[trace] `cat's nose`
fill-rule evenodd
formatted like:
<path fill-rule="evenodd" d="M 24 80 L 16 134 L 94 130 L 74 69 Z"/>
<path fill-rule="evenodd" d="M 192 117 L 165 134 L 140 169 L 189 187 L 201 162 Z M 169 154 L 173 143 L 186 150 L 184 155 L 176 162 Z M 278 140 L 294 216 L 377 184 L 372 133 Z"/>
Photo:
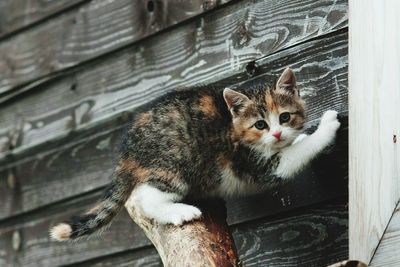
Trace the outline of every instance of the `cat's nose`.
<path fill-rule="evenodd" d="M 273 133 L 272 132 L 272 136 L 273 136 L 279 141 L 281 137 L 282 132 L 281 131 L 277 131 Z"/>

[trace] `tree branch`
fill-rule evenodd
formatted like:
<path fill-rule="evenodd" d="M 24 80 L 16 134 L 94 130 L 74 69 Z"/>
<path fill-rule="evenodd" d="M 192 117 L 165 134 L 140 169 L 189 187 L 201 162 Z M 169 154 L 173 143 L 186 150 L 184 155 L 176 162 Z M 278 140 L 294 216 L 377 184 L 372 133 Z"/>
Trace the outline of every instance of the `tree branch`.
<path fill-rule="evenodd" d="M 239 261 L 234 242 L 226 221 L 226 212 L 225 203 L 221 200 L 194 203 L 200 208 L 203 214 L 201 219 L 187 223 L 181 226 L 165 225 L 159 224 L 147 218 L 141 214 L 139 210 L 134 207 L 132 195 L 125 204 L 125 206 L 130 216 L 144 231 L 146 235 L 152 242 L 155 246 L 165 267 L 188 266 L 211 266 L 226 267 L 230 266 L 235 267 L 241 265 Z"/>

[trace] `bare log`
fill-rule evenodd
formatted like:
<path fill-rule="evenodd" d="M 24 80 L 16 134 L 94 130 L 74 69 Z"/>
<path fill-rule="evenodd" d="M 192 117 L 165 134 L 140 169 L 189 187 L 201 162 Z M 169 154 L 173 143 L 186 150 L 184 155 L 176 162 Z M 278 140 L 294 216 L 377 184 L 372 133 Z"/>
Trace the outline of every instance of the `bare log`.
<path fill-rule="evenodd" d="M 239 261 L 235 245 L 230 231 L 226 222 L 226 209 L 225 204 L 222 200 L 218 200 L 196 203 L 194 204 L 200 208 L 203 214 L 202 218 L 185 224 L 181 226 L 165 225 L 160 224 L 143 216 L 140 212 L 134 205 L 133 197 L 131 196 L 126 203 L 125 206 L 131 218 L 137 224 L 143 229 L 146 235 L 152 242 L 156 248 L 165 267 L 202 266 L 235 267 L 241 265 Z"/>

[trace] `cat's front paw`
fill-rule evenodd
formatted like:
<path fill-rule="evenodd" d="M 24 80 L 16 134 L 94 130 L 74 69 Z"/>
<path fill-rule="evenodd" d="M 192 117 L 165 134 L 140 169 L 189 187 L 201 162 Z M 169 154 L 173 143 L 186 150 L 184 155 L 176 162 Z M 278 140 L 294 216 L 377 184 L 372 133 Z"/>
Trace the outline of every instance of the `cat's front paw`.
<path fill-rule="evenodd" d="M 337 118 L 337 112 L 333 110 L 329 110 L 325 112 L 322 117 L 318 129 L 324 128 L 328 130 L 328 129 L 334 132 L 335 132 L 339 129 L 340 125 L 340 123 Z"/>
<path fill-rule="evenodd" d="M 340 123 L 337 118 L 337 112 L 332 110 L 327 110 L 323 115 L 319 124 L 317 132 L 325 142 L 323 142 L 328 144 L 332 142 L 333 142 L 334 139 L 336 135 L 336 133 L 340 126 Z"/>

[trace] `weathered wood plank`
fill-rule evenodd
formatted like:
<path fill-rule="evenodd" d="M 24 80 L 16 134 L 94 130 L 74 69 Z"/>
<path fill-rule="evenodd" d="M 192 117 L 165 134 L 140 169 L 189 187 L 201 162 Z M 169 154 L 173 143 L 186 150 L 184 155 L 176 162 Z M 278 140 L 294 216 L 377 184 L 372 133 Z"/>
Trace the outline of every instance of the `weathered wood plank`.
<path fill-rule="evenodd" d="M 240 68 L 235 71 L 228 71 L 229 63 L 220 69 L 227 69 L 222 74 L 218 72 L 218 60 L 225 61 L 227 55 L 221 54 L 219 60 L 217 55 L 204 54 L 204 58 L 208 58 L 211 63 L 188 70 L 187 61 L 175 62 L 179 67 L 173 65 L 164 66 L 161 59 L 153 60 L 150 53 L 145 61 L 142 52 L 128 50 L 119 57 L 114 57 L 92 65 L 89 69 L 84 69 L 65 77 L 59 81 L 43 84 L 31 93 L 15 102 L 11 101 L 0 106 L 0 153 L 8 150 L 10 146 L 10 135 L 13 142 L 12 147 L 17 146 L 22 149 L 80 128 L 137 106 L 169 90 L 178 86 L 192 85 L 207 81 L 216 81 L 220 78 L 229 77 L 235 74 L 242 74 L 244 69 Z M 341 81 L 330 80 L 330 78 L 342 79 L 344 78 L 332 75 L 343 69 L 347 61 L 347 35 L 342 33 L 338 36 L 305 44 L 297 49 L 306 50 L 304 55 L 295 49 L 287 49 L 283 54 L 278 53 L 270 59 L 276 65 L 266 64 L 268 68 L 261 69 L 260 73 L 280 68 L 279 64 L 296 65 L 302 72 L 298 75 L 303 75 L 303 82 L 308 78 L 312 81 L 319 72 L 331 69 L 324 83 L 335 83 L 340 84 Z M 166 41 L 162 37 L 159 42 L 154 40 L 148 44 L 159 45 Z M 283 55 L 287 60 L 286 62 L 279 61 L 279 55 Z M 342 89 L 338 88 L 330 94 L 339 94 Z M 235 82 L 244 79 L 243 75 L 236 78 Z M 304 93 L 310 88 L 308 81 Z M 326 106 L 328 100 L 336 98 L 328 98 L 323 102 Z M 260 65 L 268 62 L 268 56 Z M 321 64 L 316 64 L 315 60 L 322 60 Z M 315 52 L 320 58 L 312 57 Z M 291 57 L 295 57 L 298 61 L 294 61 Z M 328 104 L 336 104 L 335 100 Z M 203 73 L 203 67 L 208 70 Z M 328 86 L 322 83 L 318 86 Z M 135 61 L 134 65 L 127 64 Z M 153 51 L 164 50 L 160 48 Z M 171 61 L 165 57 L 166 62 Z M 204 59 L 199 57 L 199 61 Z M 311 59 L 312 63 L 308 64 Z"/>
<path fill-rule="evenodd" d="M 76 65 L 83 61 L 91 59 L 97 56 L 121 47 L 134 41 L 139 40 L 169 26 L 213 8 L 217 5 L 217 1 L 198 0 L 179 2 L 179 6 L 175 1 L 140 1 L 118 0 L 106 1 L 94 0 L 39 25 L 28 31 L 8 39 L 0 44 L 0 54 L 5 59 L 5 64 L 0 65 L 0 72 L 7 72 L 0 75 L 0 93 L 3 93 L 14 87 L 36 79 L 52 72 Z"/>
<path fill-rule="evenodd" d="M 64 138 L 52 141 L 19 154 L 17 153 L 3 160 L 1 168 L 2 172 L 0 182 L 0 199 L 4 207 L 0 211 L 0 218 L 16 215 L 51 203 L 89 191 L 102 186 L 109 182 L 109 176 L 113 167 L 113 161 L 117 145 L 121 137 L 123 125 L 129 119 L 129 115 L 123 115 L 86 129 L 82 129 Z M 285 50 L 283 61 L 275 57 L 263 65 L 265 70 L 272 69 L 277 73 L 282 66 L 291 65 L 298 74 L 299 83 L 310 110 L 310 119 L 316 118 L 329 108 L 334 108 L 343 113 L 347 112 L 347 55 L 346 34 L 317 41 L 308 46 L 304 44 L 303 49 Z M 305 181 L 313 190 L 301 192 L 300 188 L 292 187 L 288 192 L 298 195 L 297 200 L 304 198 L 312 201 L 313 197 L 305 197 L 314 193 L 323 198 L 344 192 L 340 185 L 330 194 L 320 189 L 323 187 L 330 190 L 329 182 L 324 186 L 322 175 L 314 172 L 305 175 L 298 181 Z M 331 173 L 332 179 L 339 179 L 342 183 L 347 171 L 346 162 L 342 162 L 336 166 L 344 166 L 340 174 Z M 276 193 L 275 201 L 270 202 L 282 206 L 289 202 L 295 207 L 297 202 L 283 201 L 279 200 L 288 196 Z M 347 139 L 345 132 L 340 140 L 340 153 L 347 154 Z M 6 179 L 11 171 L 15 178 L 10 187 Z M 271 78 L 271 74 L 267 73 L 256 79 Z M 307 179 L 308 175 L 315 178 Z M 317 196 L 314 201 L 319 201 Z M 292 56 L 295 50 L 297 54 Z"/>
<path fill-rule="evenodd" d="M 220 74 L 238 68 L 241 64 L 302 41 L 343 27 L 347 24 L 347 0 L 298 1 L 294 0 L 280 1 L 269 0 L 249 1 L 242 1 L 192 21 L 154 39 L 156 44 L 149 47 L 146 43 L 132 48 L 137 56 L 130 56 L 131 59 L 126 61 L 129 70 L 146 68 L 153 69 L 147 64 L 156 59 L 157 69 L 171 72 L 171 67 L 178 68 L 173 72 L 184 76 L 191 75 L 193 70 L 205 69 L 209 73 Z M 165 0 L 161 6 L 154 5 L 154 12 L 147 12 L 147 1 L 114 0 L 105 2 L 97 0 L 84 5 L 76 12 L 67 13 L 24 34 L 16 36 L 0 44 L 0 54 L 3 58 L 0 65 L 0 94 L 18 86 L 40 78 L 48 74 L 68 68 L 131 43 L 162 28 L 194 13 L 202 13 L 198 9 L 204 8 L 203 1 L 180 1 L 179 5 L 169 4 Z M 196 74 L 198 79 L 205 76 L 203 71 L 202 75 Z M 167 79 L 169 75 L 163 75 L 161 80 Z M 187 8 L 187 12 L 181 10 Z M 167 40 L 163 37 L 168 35 Z M 127 59 L 125 54 L 122 58 Z"/>
<path fill-rule="evenodd" d="M 400 18 L 397 13 L 400 8 L 400 1 L 356 0 L 350 2 L 352 27 L 349 38 L 350 44 L 349 55 L 350 61 L 349 70 L 350 80 L 349 103 L 350 137 L 349 147 L 350 153 L 349 201 L 350 219 L 350 258 L 369 263 L 375 250 L 379 243 L 400 197 L 400 151 L 399 147 L 400 119 L 399 105 L 400 101 L 400 42 L 400 32 L 396 29 L 400 27 Z"/>
<path fill-rule="evenodd" d="M 347 208 L 343 205 L 325 205 L 320 207 L 303 211 L 297 212 L 281 219 L 273 220 L 265 219 L 243 225 L 234 230 L 233 233 L 240 257 L 246 267 L 255 266 L 308 267 L 312 266 L 319 267 L 325 266 L 348 258 L 348 213 Z"/>
<path fill-rule="evenodd" d="M 273 266 L 320 266 L 347 258 L 347 208 L 342 204 L 328 204 L 318 208 L 309 208 L 280 216 L 276 218 L 267 218 L 249 223 L 232 226 L 233 233 L 240 255 L 246 266 L 261 266 L 269 264 Z M 71 202 L 67 205 L 60 205 L 46 216 L 19 220 L 19 222 L 11 222 L 6 226 L 2 225 L 0 231 L 0 262 L 7 266 L 57 266 L 62 265 L 93 266 L 110 266 L 124 261 L 124 260 L 136 262 L 135 256 L 129 255 L 133 249 L 148 247 L 150 243 L 139 228 L 133 224 L 128 215 L 124 212 L 116 218 L 115 222 L 99 237 L 72 243 L 57 243 L 49 241 L 47 228 L 61 219 L 86 207 L 82 202 Z M 15 232 L 19 233 L 23 241 L 18 251 L 13 250 L 11 239 Z M 156 258 L 151 256 L 149 260 L 158 266 Z"/>
<path fill-rule="evenodd" d="M 395 267 L 400 266 L 400 256 L 399 252 L 400 248 L 400 205 L 398 204 L 391 219 L 387 228 L 385 231 L 383 236 L 374 254 L 371 262 L 369 266 L 372 267 Z"/>
<path fill-rule="evenodd" d="M 0 38 L 10 34 L 15 31 L 30 25 L 38 22 L 48 17 L 64 10 L 71 7 L 88 0 L 67 0 L 51 1 L 35 0 L 31 1 L 21 0 L 2 0 L 0 3 Z"/>
<path fill-rule="evenodd" d="M 39 78 L 47 74 L 73 66 L 141 39 L 161 30 L 213 8 L 218 4 L 223 4 L 230 0 L 215 1 L 201 0 L 181 1 L 177 0 L 173 1 L 149 1 L 113 0 L 109 1 L 93 0 L 82 5 L 76 9 L 70 10 L 25 32 L 12 37 L 0 43 L 0 54 L 2 58 L 0 66 L 0 94 L 20 85 Z"/>
<path fill-rule="evenodd" d="M 156 250 L 152 247 L 153 248 L 146 248 L 133 251 L 125 251 L 116 255 L 112 255 L 107 257 L 97 258 L 87 261 L 80 263 L 74 263 L 73 266 L 78 267 L 116 267 L 114 266 L 123 267 L 163 267 L 161 260 Z"/>

